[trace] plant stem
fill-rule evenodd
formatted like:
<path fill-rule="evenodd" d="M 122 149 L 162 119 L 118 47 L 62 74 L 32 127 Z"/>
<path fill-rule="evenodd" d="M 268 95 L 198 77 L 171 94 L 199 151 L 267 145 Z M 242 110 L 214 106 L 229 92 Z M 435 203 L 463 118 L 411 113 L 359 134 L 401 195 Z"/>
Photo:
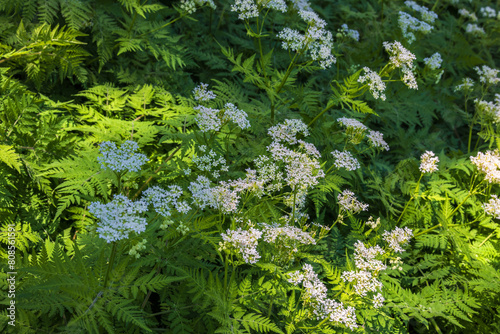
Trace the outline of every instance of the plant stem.
<path fill-rule="evenodd" d="M 412 200 L 413 200 L 415 196 L 418 191 L 420 182 L 423 176 L 423 173 L 421 173 L 419 180 L 418 180 L 416 188 L 408 202 L 406 204 L 403 211 L 400 216 L 398 220 L 397 221 L 398 224 L 400 220 L 401 220 L 408 207 L 408 206 Z"/>
<path fill-rule="evenodd" d="M 106 289 L 109 278 L 111 270 L 116 254 L 117 243 L 118 242 L 114 241 L 110 257 L 106 274 L 104 282 L 104 289 L 105 287 Z"/>

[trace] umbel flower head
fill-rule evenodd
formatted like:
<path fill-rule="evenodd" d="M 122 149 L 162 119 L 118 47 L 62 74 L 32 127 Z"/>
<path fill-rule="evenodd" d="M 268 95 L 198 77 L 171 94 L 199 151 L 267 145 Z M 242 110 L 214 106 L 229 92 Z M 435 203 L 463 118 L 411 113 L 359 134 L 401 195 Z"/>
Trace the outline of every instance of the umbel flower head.
<path fill-rule="evenodd" d="M 126 140 L 119 149 L 114 142 L 110 142 L 108 141 L 101 143 L 99 150 L 102 155 L 97 158 L 98 162 L 101 164 L 101 168 L 105 170 L 110 169 L 118 173 L 126 171 L 139 171 L 143 165 L 148 161 L 147 157 L 141 153 L 136 153 L 139 147 L 135 141 Z"/>
<path fill-rule="evenodd" d="M 145 231 L 147 223 L 145 218 L 141 218 L 137 215 L 147 211 L 147 203 L 143 201 L 138 201 L 134 202 L 123 195 L 115 195 L 113 200 L 107 204 L 103 204 L 99 202 L 92 202 L 89 206 L 89 212 L 99 219 L 100 221 L 96 230 L 99 234 L 99 237 L 105 239 L 108 243 L 128 238 L 130 232 L 135 232 L 138 234 Z"/>
<path fill-rule="evenodd" d="M 430 151 L 426 151 L 421 157 L 421 163 L 419 168 L 422 173 L 431 173 L 438 170 L 437 163 L 439 162 L 439 158 L 435 157 L 434 153 Z"/>

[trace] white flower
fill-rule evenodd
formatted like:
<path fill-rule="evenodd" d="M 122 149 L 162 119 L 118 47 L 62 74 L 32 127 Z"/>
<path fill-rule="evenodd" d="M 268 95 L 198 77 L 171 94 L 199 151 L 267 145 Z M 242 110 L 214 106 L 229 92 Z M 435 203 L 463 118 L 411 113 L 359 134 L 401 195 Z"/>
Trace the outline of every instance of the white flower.
<path fill-rule="evenodd" d="M 354 193 L 346 189 L 342 193 L 338 195 L 337 200 L 338 198 L 338 203 L 343 211 L 344 210 L 345 210 L 350 212 L 354 214 L 367 210 L 369 205 L 368 204 L 364 204 L 360 202 L 355 198 Z"/>
<path fill-rule="evenodd" d="M 335 160 L 336 159 L 334 163 L 335 167 L 340 168 L 345 168 L 350 171 L 360 168 L 360 165 L 357 159 L 353 157 L 352 153 L 348 151 L 341 152 L 337 150 L 334 151 L 330 153 L 334 156 Z"/>
<path fill-rule="evenodd" d="M 101 143 L 99 150 L 102 155 L 97 158 L 100 164 L 102 169 L 110 169 L 119 173 L 126 171 L 139 171 L 142 165 L 146 163 L 148 160 L 144 154 L 136 153 L 139 147 L 137 143 L 133 141 L 128 140 L 123 143 L 119 149 L 116 146 L 115 142 L 105 142 Z"/>
<path fill-rule="evenodd" d="M 253 0 L 235 0 L 234 4 L 232 5 L 231 6 L 231 11 L 239 13 L 238 17 L 239 19 L 244 20 L 252 18 L 257 17 L 259 16 L 259 12 L 258 7 L 255 1 Z"/>
<path fill-rule="evenodd" d="M 147 223 L 145 218 L 141 218 L 136 215 L 147 212 L 147 203 L 143 201 L 139 201 L 133 202 L 124 195 L 115 195 L 112 201 L 106 204 L 104 204 L 97 202 L 91 202 L 88 209 L 94 216 L 100 220 L 100 221 L 96 230 L 99 234 L 99 237 L 105 239 L 108 243 L 128 238 L 130 232 L 135 232 L 138 234 L 145 231 Z"/>
<path fill-rule="evenodd" d="M 248 116 L 247 113 L 241 110 L 237 109 L 235 105 L 231 103 L 227 103 L 224 107 L 224 120 L 229 120 L 238 125 L 241 129 L 245 129 L 250 127 L 250 123 L 247 119 Z"/>
<path fill-rule="evenodd" d="M 372 216 L 371 215 L 366 223 L 366 224 L 370 226 L 371 229 L 375 229 L 376 227 L 380 225 L 380 217 L 375 221 L 374 221 Z"/>
<path fill-rule="evenodd" d="M 472 163 L 477 167 L 479 171 L 485 174 L 485 178 L 488 182 L 493 183 L 500 184 L 500 155 L 498 151 L 487 151 L 486 153 L 478 152 L 478 155 L 475 157 L 470 157 Z"/>
<path fill-rule="evenodd" d="M 198 110 L 198 114 L 194 117 L 197 124 L 202 132 L 213 131 L 219 131 L 222 125 L 221 119 L 219 117 L 220 110 L 216 109 L 210 108 L 199 105 L 193 109 Z"/>
<path fill-rule="evenodd" d="M 168 185 L 168 191 L 157 186 L 153 186 L 147 189 L 143 194 L 143 200 L 149 204 L 153 204 L 156 212 L 164 217 L 169 217 L 171 214 L 171 210 L 175 207 L 179 212 L 186 213 L 191 209 L 187 203 L 183 202 L 177 202 L 181 195 L 182 196 L 183 192 L 181 187 L 177 185 Z"/>
<path fill-rule="evenodd" d="M 305 232 L 298 228 L 293 226 L 287 226 L 278 227 L 264 224 L 264 241 L 268 243 L 281 243 L 284 247 L 289 248 L 291 253 L 297 252 L 297 242 L 305 245 L 316 244 L 315 240 L 309 233 Z"/>
<path fill-rule="evenodd" d="M 384 255 L 385 253 L 383 249 L 378 245 L 371 247 L 366 247 L 362 241 L 358 240 L 355 244 L 355 251 L 354 256 L 356 268 L 363 271 L 369 271 L 377 273 L 382 271 L 386 269 L 386 265 L 380 260 L 375 258 L 379 255 Z"/>
<path fill-rule="evenodd" d="M 375 308 L 379 308 L 383 306 L 383 301 L 384 303 L 385 299 L 381 293 L 376 294 L 374 297 L 373 303 Z"/>
<path fill-rule="evenodd" d="M 344 117 L 340 118 L 338 118 L 337 121 L 338 122 L 345 126 L 345 127 L 350 128 L 357 130 L 359 130 L 358 129 L 363 131 L 368 129 L 364 124 L 355 119 L 348 118 Z"/>
<path fill-rule="evenodd" d="M 494 102 L 480 101 L 476 99 L 474 102 L 476 103 L 476 109 L 488 119 L 492 121 L 495 124 L 500 123 L 500 94 L 495 94 L 495 100 Z"/>
<path fill-rule="evenodd" d="M 405 1 L 405 5 L 420 13 L 421 15 L 422 20 L 423 20 L 429 23 L 433 23 L 438 17 L 438 15 L 434 12 L 430 10 L 425 7 L 418 5 L 416 2 L 412 1 Z"/>
<path fill-rule="evenodd" d="M 470 24 L 470 23 L 466 25 L 466 33 L 470 34 L 477 37 L 486 35 L 486 34 L 483 28 L 478 26 L 477 24 Z"/>
<path fill-rule="evenodd" d="M 343 271 L 341 278 L 345 281 L 351 282 L 355 282 L 354 287 L 356 294 L 362 296 L 366 296 L 368 292 L 374 292 L 382 288 L 382 284 L 371 272 L 362 270 L 360 271 Z"/>
<path fill-rule="evenodd" d="M 309 135 L 308 127 L 302 120 L 296 119 L 287 119 L 282 123 L 280 123 L 268 129 L 268 134 L 272 137 L 275 142 L 286 142 L 290 144 L 296 144 L 297 140 L 296 136 L 300 133 L 305 136 Z"/>
<path fill-rule="evenodd" d="M 424 62 L 430 69 L 435 70 L 440 68 L 441 66 L 442 60 L 441 55 L 437 52 L 430 57 L 426 58 L 424 58 Z"/>
<path fill-rule="evenodd" d="M 373 95 L 375 99 L 379 98 L 384 101 L 387 99 L 384 93 L 386 86 L 379 75 L 368 67 L 364 67 L 365 75 L 359 77 L 358 82 L 362 83 L 366 82 L 372 95 Z"/>
<path fill-rule="evenodd" d="M 216 98 L 216 96 L 213 92 L 208 90 L 208 84 L 200 83 L 200 85 L 196 87 L 193 91 L 193 93 L 195 100 L 208 101 Z"/>
<path fill-rule="evenodd" d="M 211 150 L 204 155 L 194 156 L 192 158 L 192 162 L 194 162 L 199 170 L 207 172 L 212 173 L 213 177 L 217 179 L 220 175 L 220 172 L 228 172 L 228 167 L 226 164 L 226 160 L 221 156 L 220 156 L 212 150 Z M 207 148 L 203 145 L 199 146 L 200 151 L 204 152 Z"/>
<path fill-rule="evenodd" d="M 463 8 L 458 11 L 458 12 L 460 15 L 466 18 L 470 18 L 474 22 L 478 20 L 476 14 L 474 13 L 470 13 L 467 9 Z"/>
<path fill-rule="evenodd" d="M 192 0 L 181 0 L 181 2 L 180 9 L 184 11 L 189 14 L 194 14 L 192 13 L 196 12 L 196 5 L 194 1 Z"/>
<path fill-rule="evenodd" d="M 258 240 L 261 236 L 262 232 L 256 229 L 252 228 L 246 231 L 239 228 L 236 230 L 227 230 L 226 233 L 222 233 L 221 235 L 223 242 L 220 243 L 220 250 L 227 250 L 230 252 L 234 251 L 240 255 L 241 255 L 244 261 L 249 264 L 255 264 L 261 256 L 260 255 L 257 250 Z"/>
<path fill-rule="evenodd" d="M 374 147 L 378 147 L 386 150 L 387 151 L 390 149 L 388 144 L 384 141 L 382 132 L 374 131 L 370 130 L 368 135 L 367 135 L 370 145 Z"/>
<path fill-rule="evenodd" d="M 301 34 L 298 30 L 291 29 L 286 26 L 278 35 L 277 37 L 282 40 L 282 47 L 286 50 L 290 50 L 296 52 L 302 49 L 305 45 L 305 35 Z"/>
<path fill-rule="evenodd" d="M 401 43 L 397 41 L 393 42 L 394 43 L 384 42 L 383 45 L 390 56 L 390 64 L 396 68 L 401 68 L 403 75 L 402 81 L 411 89 L 419 89 L 413 71 L 413 60 L 417 59 L 413 54 L 403 47 Z"/>
<path fill-rule="evenodd" d="M 486 214 L 490 215 L 497 219 L 500 219 L 500 200 L 497 195 L 491 195 L 491 198 L 488 203 L 483 203 L 483 208 Z"/>
<path fill-rule="evenodd" d="M 403 35 L 410 44 L 414 42 L 416 39 L 414 32 L 420 32 L 424 34 L 428 34 L 433 28 L 431 25 L 423 21 L 421 21 L 408 14 L 405 12 L 400 11 L 399 14 L 398 23 L 402 31 Z"/>
<path fill-rule="evenodd" d="M 480 12 L 483 17 L 491 18 L 495 18 L 497 14 L 496 15 L 496 11 L 492 8 L 488 6 L 480 8 Z"/>
<path fill-rule="evenodd" d="M 477 71 L 477 72 L 480 77 L 480 82 L 488 84 L 495 85 L 499 83 L 500 82 L 500 78 L 496 77 L 500 71 L 496 69 L 493 69 L 483 64 L 482 68 L 478 67 L 473 68 Z"/>
<path fill-rule="evenodd" d="M 402 253 L 404 250 L 401 246 L 401 244 L 406 244 L 412 238 L 413 234 L 412 230 L 407 227 L 403 228 L 396 227 L 392 232 L 387 231 L 383 233 L 384 240 L 389 243 L 389 247 L 393 249 L 396 252 Z"/>
<path fill-rule="evenodd" d="M 215 196 L 213 190 L 210 186 L 210 180 L 204 176 L 199 175 L 196 182 L 191 182 L 188 188 L 192 193 L 193 203 L 203 210 L 206 206 L 216 208 L 217 204 Z"/>
<path fill-rule="evenodd" d="M 421 155 L 421 163 L 419 168 L 422 173 L 431 173 L 438 170 L 437 163 L 439 162 L 439 158 L 435 157 L 434 153 L 430 151 L 426 151 L 425 153 Z"/>

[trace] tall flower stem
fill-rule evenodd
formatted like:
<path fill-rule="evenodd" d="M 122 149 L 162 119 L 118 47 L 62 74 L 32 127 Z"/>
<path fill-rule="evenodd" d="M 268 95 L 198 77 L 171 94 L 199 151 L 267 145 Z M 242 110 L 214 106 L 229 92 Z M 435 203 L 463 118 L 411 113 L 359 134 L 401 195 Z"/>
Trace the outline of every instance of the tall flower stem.
<path fill-rule="evenodd" d="M 105 287 L 106 289 L 109 278 L 114 261 L 116 255 L 117 243 L 118 242 L 114 241 L 110 257 L 106 274 L 104 282 L 104 289 Z"/>

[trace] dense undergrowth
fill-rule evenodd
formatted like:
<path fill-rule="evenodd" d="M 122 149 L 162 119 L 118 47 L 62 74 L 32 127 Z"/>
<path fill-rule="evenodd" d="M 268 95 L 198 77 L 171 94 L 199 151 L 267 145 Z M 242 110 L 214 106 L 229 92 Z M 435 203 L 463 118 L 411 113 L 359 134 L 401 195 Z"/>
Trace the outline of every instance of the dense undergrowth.
<path fill-rule="evenodd" d="M 462 0 L 409 1 L 205 0 L 0 0 L 0 241 L 2 301 L 0 332 L 12 333 L 500 333 L 500 186 L 500 72 L 500 1 Z M 15 277 L 15 292 L 10 290 L 9 277 Z"/>

